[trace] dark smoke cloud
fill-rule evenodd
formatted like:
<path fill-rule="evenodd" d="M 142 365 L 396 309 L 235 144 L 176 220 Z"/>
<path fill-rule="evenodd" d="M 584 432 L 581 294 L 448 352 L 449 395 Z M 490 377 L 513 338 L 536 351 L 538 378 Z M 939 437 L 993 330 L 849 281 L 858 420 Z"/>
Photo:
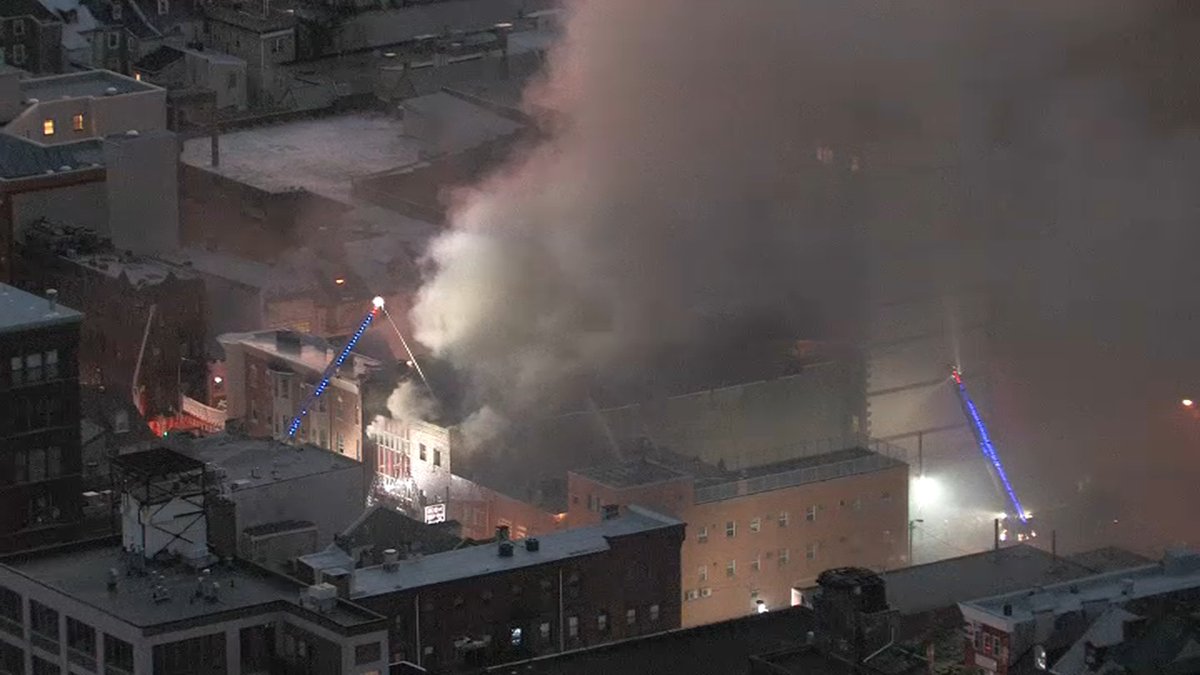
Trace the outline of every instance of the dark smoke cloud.
<path fill-rule="evenodd" d="M 1009 420 L 1023 446 L 1044 448 L 1014 460 L 1022 471 L 1043 476 L 1042 491 L 1052 494 L 1072 470 L 1120 464 L 1114 438 L 1130 443 L 1136 434 L 1098 432 L 1147 424 L 1145 406 L 1127 407 L 1172 380 L 1164 376 L 1114 383 L 1099 372 L 1105 359 L 1121 359 L 1125 376 L 1139 365 L 1161 370 L 1166 354 L 1182 357 L 1200 330 L 1190 295 L 1177 292 L 1180 284 L 1194 287 L 1195 213 L 1196 141 L 1162 125 L 1141 71 L 1121 65 L 1132 35 L 1149 35 L 1171 21 L 1172 3 L 1080 0 L 998 3 L 762 0 L 756 3 L 608 0 L 570 3 L 565 36 L 551 58 L 545 79 L 526 94 L 529 108 L 556 112 L 547 140 L 458 197 L 451 230 L 430 248 L 432 268 L 412 315 L 418 339 L 467 374 L 494 430 L 498 416 L 526 413 L 570 390 L 579 379 L 670 376 L 655 367 L 665 348 L 709 341 L 714 322 L 771 319 L 803 337 L 861 338 L 859 323 L 873 296 L 907 285 L 927 294 L 982 283 L 996 302 L 1002 381 L 1011 386 Z M 814 161 L 821 145 L 836 149 L 831 166 Z M 1047 368 L 1076 378 L 1045 385 Z M 1163 455 L 1142 451 L 1139 460 L 1156 463 Z M 912 174 L 923 178 L 888 182 L 887 177 Z M 861 178 L 848 170 L 853 160 L 861 162 Z"/>

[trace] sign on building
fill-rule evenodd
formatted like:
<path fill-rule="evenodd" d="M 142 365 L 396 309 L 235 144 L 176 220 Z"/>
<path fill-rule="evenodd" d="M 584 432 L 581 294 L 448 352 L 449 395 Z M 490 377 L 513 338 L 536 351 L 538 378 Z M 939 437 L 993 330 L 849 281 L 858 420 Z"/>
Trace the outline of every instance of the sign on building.
<path fill-rule="evenodd" d="M 446 521 L 446 503 L 430 504 L 425 507 L 425 524 L 431 524 L 442 523 Z"/>

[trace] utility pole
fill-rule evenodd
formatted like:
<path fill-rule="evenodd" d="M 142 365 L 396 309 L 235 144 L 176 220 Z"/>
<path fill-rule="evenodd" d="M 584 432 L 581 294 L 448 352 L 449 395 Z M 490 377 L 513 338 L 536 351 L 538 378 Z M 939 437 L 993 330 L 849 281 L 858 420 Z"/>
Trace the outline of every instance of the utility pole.
<path fill-rule="evenodd" d="M 908 562 L 909 566 L 913 566 L 913 546 L 914 534 L 917 524 L 921 524 L 925 521 L 922 519 L 909 520 L 908 535 Z"/>

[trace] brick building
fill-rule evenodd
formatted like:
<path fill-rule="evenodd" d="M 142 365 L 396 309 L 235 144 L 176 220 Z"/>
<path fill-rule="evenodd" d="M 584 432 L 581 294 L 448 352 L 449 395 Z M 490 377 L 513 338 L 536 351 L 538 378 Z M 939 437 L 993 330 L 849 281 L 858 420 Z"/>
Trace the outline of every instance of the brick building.
<path fill-rule="evenodd" d="M 227 334 L 218 338 L 227 356 L 225 381 L 228 420 L 240 420 L 245 433 L 254 437 L 267 437 L 286 440 L 290 423 L 311 391 L 316 387 L 329 364 L 333 362 L 340 350 L 324 339 L 289 331 L 263 331 L 255 333 Z M 297 439 L 362 461 L 364 456 L 364 438 L 363 399 L 369 375 L 381 366 L 379 361 L 353 352 L 330 380 L 329 388 L 314 402 L 296 435 Z"/>
<path fill-rule="evenodd" d="M 42 298 L 0 283 L 0 551 L 50 544 L 72 535 L 82 518 L 82 483 L 80 413 L 77 355 L 82 314 L 51 299 Z"/>
<path fill-rule="evenodd" d="M 135 400 L 146 419 L 179 413 L 183 396 L 203 399 L 207 372 L 204 340 L 208 321 L 204 283 L 197 275 L 152 259 L 114 250 L 111 242 L 88 229 L 40 221 L 26 228 L 24 245 L 20 248 L 20 282 L 29 288 L 57 288 L 63 301 L 85 312 L 80 348 L 80 371 L 83 382 L 124 392 L 137 392 Z"/>
<path fill-rule="evenodd" d="M 680 627 L 679 548 L 685 532 L 682 522 L 635 507 L 624 514 L 586 527 L 518 541 L 509 540 L 503 531 L 495 543 L 391 562 L 323 578 L 355 603 L 388 617 L 390 626 L 391 664 L 406 660 L 437 672 L 565 651 Z"/>
<path fill-rule="evenodd" d="M 4 0 L 0 5 L 0 55 L 5 63 L 9 63 L 36 74 L 57 73 L 63 70 L 63 51 L 61 45 L 63 26 L 62 20 L 37 0 Z"/>
<path fill-rule="evenodd" d="M 861 448 L 849 449 L 733 472 L 665 451 L 649 449 L 627 462 L 568 473 L 568 523 L 573 527 L 599 521 L 605 506 L 637 504 L 673 515 L 689 524 L 689 535 L 682 548 L 683 626 L 697 625 L 796 604 L 796 589 L 810 587 L 821 570 L 848 565 L 886 569 L 905 564 L 908 520 L 908 466 L 900 460 Z"/>

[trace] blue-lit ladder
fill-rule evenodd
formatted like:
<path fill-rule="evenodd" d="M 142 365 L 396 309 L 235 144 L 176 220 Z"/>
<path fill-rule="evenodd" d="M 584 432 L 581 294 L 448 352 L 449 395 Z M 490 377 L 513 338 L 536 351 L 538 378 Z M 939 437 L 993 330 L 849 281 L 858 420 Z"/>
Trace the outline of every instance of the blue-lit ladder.
<path fill-rule="evenodd" d="M 349 356 L 361 337 L 369 327 L 380 310 L 380 305 L 375 305 L 367 315 L 351 338 L 344 347 L 336 359 L 327 366 L 318 385 L 310 392 L 301 405 L 291 423 L 288 430 L 288 438 L 294 438 L 313 403 L 322 395 L 329 385 L 331 379 Z"/>
<path fill-rule="evenodd" d="M 957 394 L 966 416 L 970 422 L 979 449 L 995 470 L 995 474 L 1021 522 L 1026 523 L 1028 519 L 1026 512 L 1022 506 L 1007 476 L 1006 472 L 991 440 L 986 427 L 975 405 L 968 394 L 960 372 L 956 368 L 951 371 L 957 390 Z"/>

